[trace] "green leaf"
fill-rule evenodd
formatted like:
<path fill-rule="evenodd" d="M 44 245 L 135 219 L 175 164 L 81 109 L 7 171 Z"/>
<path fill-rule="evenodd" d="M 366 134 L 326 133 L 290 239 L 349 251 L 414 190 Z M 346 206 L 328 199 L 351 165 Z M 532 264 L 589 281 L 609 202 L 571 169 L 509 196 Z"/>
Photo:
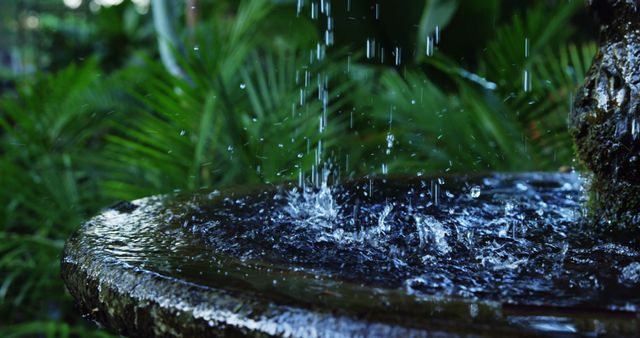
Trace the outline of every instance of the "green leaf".
<path fill-rule="evenodd" d="M 416 61 L 420 61 L 424 57 L 427 46 L 427 40 L 430 36 L 431 39 L 436 38 L 431 35 L 435 33 L 436 29 L 441 30 L 447 25 L 455 13 L 458 6 L 458 0 L 425 0 L 425 4 L 418 28 L 418 36 L 416 57 Z"/>

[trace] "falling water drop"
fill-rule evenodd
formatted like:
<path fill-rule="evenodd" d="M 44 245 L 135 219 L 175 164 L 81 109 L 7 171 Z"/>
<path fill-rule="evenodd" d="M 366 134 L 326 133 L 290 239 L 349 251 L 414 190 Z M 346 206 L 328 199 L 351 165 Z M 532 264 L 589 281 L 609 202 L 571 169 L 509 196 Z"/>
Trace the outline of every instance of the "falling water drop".
<path fill-rule="evenodd" d="M 395 137 L 394 136 L 392 133 L 388 133 L 386 137 L 387 145 L 386 154 L 390 154 L 392 149 Z"/>
<path fill-rule="evenodd" d="M 366 42 L 366 55 L 367 59 L 371 59 L 375 57 L 375 39 L 367 39 Z"/>
<path fill-rule="evenodd" d="M 297 16 L 300 16 L 301 11 L 304 4 L 304 0 L 297 0 Z"/>
<path fill-rule="evenodd" d="M 312 2 L 310 8 L 311 6 L 311 19 L 317 19 L 318 17 L 318 3 L 316 2 Z"/>
<path fill-rule="evenodd" d="M 432 56 L 434 52 L 434 40 L 431 36 L 427 36 L 426 43 L 426 47 L 425 54 L 428 56 Z"/>
<path fill-rule="evenodd" d="M 402 51 L 400 47 L 395 47 L 395 52 L 394 50 L 395 58 L 395 65 L 398 66 L 400 65 L 401 61 L 401 55 Z"/>
<path fill-rule="evenodd" d="M 523 88 L 525 92 L 527 92 L 531 91 L 531 76 L 529 70 L 525 70 L 524 72 L 523 79 Z"/>

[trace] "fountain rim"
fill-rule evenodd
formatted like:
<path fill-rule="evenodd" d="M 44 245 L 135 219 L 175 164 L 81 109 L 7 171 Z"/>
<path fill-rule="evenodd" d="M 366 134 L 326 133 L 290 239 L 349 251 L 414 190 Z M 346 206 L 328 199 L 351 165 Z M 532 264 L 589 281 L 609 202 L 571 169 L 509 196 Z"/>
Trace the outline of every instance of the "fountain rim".
<path fill-rule="evenodd" d="M 156 313 L 157 317 L 152 319 L 154 332 L 177 329 L 177 323 L 171 323 L 171 318 L 191 318 L 190 328 L 198 335 L 210 335 L 217 333 L 234 332 L 244 334 L 255 332 L 271 335 L 299 335 L 309 329 L 329 333 L 362 334 L 362 330 L 380 332 L 391 332 L 395 335 L 423 335 L 440 332 L 482 335 L 523 335 L 540 336 L 541 332 L 516 327 L 506 322 L 505 316 L 522 314 L 524 309 L 494 301 L 459 299 L 443 296 L 422 297 L 418 300 L 411 296 L 398 291 L 367 287 L 347 282 L 340 282 L 342 290 L 371 295 L 373 289 L 379 301 L 400 296 L 401 304 L 405 304 L 414 298 L 414 303 L 424 308 L 423 319 L 398 317 L 397 309 L 387 308 L 385 314 L 385 303 L 374 306 L 369 297 L 362 305 L 368 304 L 367 311 L 358 313 L 336 306 L 345 301 L 336 293 L 323 294 L 324 300 L 333 300 L 323 305 L 316 302 L 309 305 L 292 304 L 251 292 L 245 293 L 218 287 L 206 286 L 168 276 L 120 261 L 106 259 L 80 245 L 83 237 L 96 220 L 97 216 L 84 223 L 66 243 L 61 264 L 63 277 L 71 294 L 78 300 L 83 313 L 109 327 L 119 327 L 122 334 L 138 334 L 145 329 L 134 323 L 126 324 L 128 318 L 141 316 L 138 305 L 142 303 L 146 313 Z M 590 310 L 576 313 L 569 313 L 561 308 L 530 307 L 524 311 L 530 315 L 558 311 L 562 317 L 590 317 Z M 170 199 L 181 202 L 198 194 L 173 194 L 149 197 L 130 202 L 137 205 L 151 201 L 158 203 Z M 279 187 L 274 185 L 244 186 L 221 190 L 221 196 L 230 191 L 247 193 L 268 187 L 272 189 Z M 624 313 L 616 311 L 606 315 L 616 317 L 637 318 L 635 313 Z M 310 274 L 296 272 L 303 277 L 292 276 L 292 281 L 307 283 Z M 472 316 L 469 312 L 470 306 L 475 306 L 478 312 Z M 566 175 L 558 173 L 533 173 L 543 175 Z M 459 177 L 488 176 L 487 175 L 455 175 Z M 461 313 L 465 313 L 467 318 L 459 318 Z M 392 181 L 398 177 L 384 177 Z M 452 319 L 456 319 L 455 326 L 451 326 Z M 491 178 L 504 173 L 493 173 Z M 438 175 L 446 178 L 454 175 Z"/>
<path fill-rule="evenodd" d="M 305 307 L 279 303 L 271 299 L 251 293 L 246 294 L 202 285 L 170 277 L 151 271 L 115 262 L 108 263 L 92 257 L 77 259 L 78 254 L 82 255 L 76 246 L 77 234 L 65 246 L 62 264 L 64 281 L 80 280 L 84 283 L 75 283 L 76 288 L 67 287 L 76 298 L 83 313 L 89 317 L 109 327 L 119 327 L 122 334 L 139 335 L 143 328 L 136 325 L 123 325 L 131 316 L 138 317 L 136 304 L 144 304 L 148 312 L 161 314 L 154 319 L 156 327 L 161 318 L 188 316 L 193 319 L 193 333 L 206 336 L 215 333 L 232 332 L 244 334 L 255 332 L 271 335 L 300 336 L 310 327 L 321 336 L 338 332 L 350 335 L 362 334 L 362 330 L 393 333 L 398 336 L 421 336 L 438 332 L 450 333 L 452 328 L 446 323 L 446 314 L 469 308 L 473 304 L 483 306 L 484 316 L 499 316 L 501 308 L 499 303 L 457 300 L 435 297 L 430 301 L 423 301 L 423 305 L 431 305 L 430 310 L 438 310 L 444 314 L 442 324 L 433 318 L 418 325 L 410 320 L 398 321 L 398 318 L 387 318 L 392 322 L 379 320 L 379 313 L 372 312 L 355 315 L 338 309 L 332 311 L 322 307 Z M 480 334 L 484 331 L 495 330 L 487 325 L 469 324 L 456 327 L 456 332 Z M 289 322 L 284 332 L 275 329 L 284 321 Z M 521 332 L 505 327 L 503 334 Z M 326 293 L 326 297 L 339 297 L 338 293 Z M 94 290 L 98 290 L 98 294 L 92 297 Z M 165 322 L 161 327 L 172 326 Z M 103 272 L 106 265 L 110 271 Z M 363 287 L 351 285 L 364 291 Z M 115 304 L 109 299 L 117 299 Z M 130 303 L 124 307 L 119 305 Z M 385 290 L 379 290 L 383 295 Z"/>

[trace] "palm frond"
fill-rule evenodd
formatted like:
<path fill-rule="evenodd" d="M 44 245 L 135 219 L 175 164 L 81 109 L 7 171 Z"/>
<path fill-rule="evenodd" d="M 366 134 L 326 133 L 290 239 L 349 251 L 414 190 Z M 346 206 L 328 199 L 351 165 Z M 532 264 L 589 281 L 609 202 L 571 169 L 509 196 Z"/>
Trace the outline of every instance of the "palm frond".
<path fill-rule="evenodd" d="M 443 92 L 430 80 L 424 75 L 419 73 L 406 73 L 403 78 L 397 72 L 387 72 L 381 78 L 383 98 L 381 102 L 376 102 L 375 106 L 391 107 L 392 112 L 377 110 L 377 120 L 387 122 L 392 114 L 392 124 L 388 132 L 394 135 L 396 144 L 390 152 L 394 156 L 380 156 L 396 162 L 395 166 L 413 171 L 476 171 L 516 169 L 527 167 L 526 155 L 520 137 L 521 130 L 517 120 L 491 105 L 480 91 L 462 82 L 458 84 L 459 91 L 454 95 Z M 387 147 L 382 147 L 379 152 L 387 153 Z M 408 166 L 404 163 L 408 157 L 412 165 Z M 378 140 L 379 144 L 384 144 L 385 140 Z"/>

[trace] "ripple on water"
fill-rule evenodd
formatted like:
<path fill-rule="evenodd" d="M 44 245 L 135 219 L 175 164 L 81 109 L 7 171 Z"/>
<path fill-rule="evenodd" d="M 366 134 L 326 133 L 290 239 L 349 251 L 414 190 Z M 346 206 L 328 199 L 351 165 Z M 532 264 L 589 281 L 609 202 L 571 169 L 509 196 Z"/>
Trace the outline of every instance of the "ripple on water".
<path fill-rule="evenodd" d="M 416 297 L 445 296 L 536 305 L 571 306 L 584 304 L 611 309 L 622 308 L 635 310 L 640 301 L 640 252 L 625 245 L 596 240 L 580 221 L 584 196 L 582 178 L 572 174 L 524 174 L 475 177 L 455 177 L 363 180 L 315 189 L 286 186 L 249 193 L 239 191 L 204 193 L 201 198 L 182 198 L 182 207 L 158 202 L 129 211 L 125 227 L 116 235 L 109 230 L 109 224 L 123 222 L 123 218 L 117 215 L 95 232 L 119 238 L 102 243 L 108 253 L 128 262 L 142 263 L 155 271 L 192 276 L 198 283 L 206 283 L 210 271 L 230 273 L 227 264 L 231 258 L 237 264 L 267 264 L 294 271 L 376 287 L 401 290 Z M 139 232 L 151 221 L 142 217 L 151 208 L 156 208 L 158 216 L 152 221 L 161 224 L 152 236 Z M 153 246 L 171 248 L 164 251 Z"/>

